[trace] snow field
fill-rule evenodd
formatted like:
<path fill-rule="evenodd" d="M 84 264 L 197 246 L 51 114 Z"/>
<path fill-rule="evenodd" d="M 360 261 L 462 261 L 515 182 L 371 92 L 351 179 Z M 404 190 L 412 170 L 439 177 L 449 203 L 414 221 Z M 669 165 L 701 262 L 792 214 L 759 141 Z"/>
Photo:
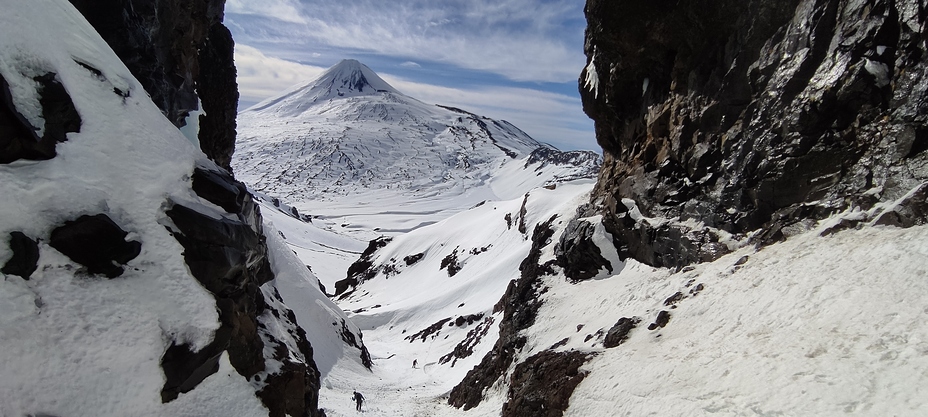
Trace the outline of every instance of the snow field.
<path fill-rule="evenodd" d="M 657 415 L 879 415 L 918 416 L 928 412 L 928 401 L 921 383 L 928 375 L 928 311 L 920 301 L 928 286 L 928 226 L 911 228 L 871 227 L 820 237 L 817 229 L 759 250 L 747 246 L 717 260 L 675 272 L 628 261 L 614 274 L 603 273 L 596 279 L 570 285 L 561 274 L 542 278 L 548 289 L 534 326 L 525 332 L 528 342 L 517 362 L 567 339 L 557 350 L 579 350 L 594 354 L 582 369 L 590 373 L 574 392 L 567 416 Z M 518 277 L 518 265 L 530 248 L 529 238 L 516 230 L 522 199 L 488 203 L 398 237 L 374 255 L 374 264 L 396 264 L 397 274 L 383 274 L 361 284 L 354 295 L 338 303 L 362 329 L 376 365 L 371 373 L 352 360 L 337 363 L 323 380 L 322 405 L 330 415 L 356 415 L 350 394 L 355 388 L 367 396 L 366 411 L 378 415 L 415 416 L 496 416 L 507 399 L 508 375 L 489 388 L 481 405 L 465 413 L 446 405 L 448 391 L 482 358 L 498 337 L 499 314 L 471 356 L 452 367 L 437 362 L 476 326 L 450 327 L 445 322 L 437 336 L 411 342 L 402 339 L 444 318 L 479 312 L 489 315 L 511 279 Z M 543 249 L 540 264 L 552 259 L 554 246 L 578 205 L 585 201 L 590 185 L 579 184 L 531 192 L 527 202 L 526 228 L 529 234 L 536 223 L 558 214 L 551 243 Z M 626 341 L 615 348 L 603 349 L 603 335 L 622 317 L 641 319 Z M 438 266 L 447 254 L 488 246 L 487 252 L 460 258 L 463 268 L 452 278 Z M 660 311 L 670 312 L 667 326 L 647 330 Z M 420 262 L 405 267 L 403 256 L 424 252 Z M 593 240 L 602 247 L 610 237 L 599 227 Z M 508 212 L 515 221 L 510 230 L 502 218 Z"/>
<path fill-rule="evenodd" d="M 581 201 L 587 199 L 590 186 L 589 181 L 576 184 L 562 184 L 554 190 L 538 189 L 531 191 L 526 202 L 526 235 L 518 231 L 519 214 L 524 198 L 501 202 L 489 202 L 440 222 L 397 237 L 374 257 L 374 265 L 393 264 L 400 273 L 394 275 L 381 272 L 374 278 L 361 285 L 355 294 L 338 303 L 347 312 L 358 311 L 348 315 L 361 329 L 374 361 L 373 372 L 366 370 L 352 359 L 340 360 L 323 379 L 320 404 L 330 416 L 355 415 L 354 404 L 350 400 L 351 391 L 358 390 L 364 394 L 370 411 L 378 415 L 406 416 L 465 415 L 465 412 L 447 406 L 447 394 L 495 343 L 502 313 L 493 314 L 493 307 L 499 300 L 511 280 L 519 276 L 518 266 L 531 247 L 531 231 L 535 224 L 556 215 L 564 225 Z M 449 353 L 489 316 L 494 320 L 486 324 L 487 334 L 473 346 L 473 354 L 456 362 L 439 363 L 441 357 Z M 472 324 L 459 327 L 443 323 L 438 333 L 410 341 L 405 339 L 443 319 L 483 313 L 483 318 Z M 440 266 L 441 260 L 456 249 L 462 269 L 452 277 Z M 481 412 L 482 407 L 468 411 L 466 415 L 496 415 L 500 411 L 498 405 Z M 423 253 L 423 259 L 407 267 L 403 257 Z M 512 226 L 508 229 L 504 218 L 507 213 L 513 218 Z M 416 368 L 411 367 L 414 360 L 418 363 Z M 470 253 L 475 248 L 480 254 Z"/>

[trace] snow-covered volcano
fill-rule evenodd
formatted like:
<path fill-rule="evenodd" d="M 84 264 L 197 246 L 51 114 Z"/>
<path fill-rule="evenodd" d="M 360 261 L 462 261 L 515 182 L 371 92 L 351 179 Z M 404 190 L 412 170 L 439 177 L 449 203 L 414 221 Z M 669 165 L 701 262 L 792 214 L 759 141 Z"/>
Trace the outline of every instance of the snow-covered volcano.
<path fill-rule="evenodd" d="M 314 81 L 294 88 L 242 112 L 239 116 L 239 137 L 233 166 L 237 176 L 257 191 L 286 200 L 303 211 L 314 215 L 339 216 L 338 224 L 355 224 L 344 215 L 346 207 L 372 221 L 370 214 L 382 214 L 383 201 L 394 201 L 403 208 L 401 217 L 383 218 L 358 228 L 394 228 L 398 232 L 436 221 L 483 201 L 515 198 L 533 188 L 569 179 L 592 178 L 598 171 L 600 157 L 591 151 L 561 152 L 549 145 L 538 142 L 510 123 L 481 116 L 456 108 L 427 104 L 399 92 L 366 66 L 355 60 L 343 60 Z M 427 213 L 427 219 L 414 215 Z M 364 209 L 373 202 L 376 208 Z"/>
<path fill-rule="evenodd" d="M 322 101 L 343 97 L 371 95 L 379 93 L 386 93 L 401 94 L 369 68 L 357 60 L 345 59 L 329 69 L 316 80 L 293 91 L 260 103 L 248 110 L 255 111 L 271 108 L 275 109 L 275 115 L 297 116 L 305 111 L 312 105 Z"/>

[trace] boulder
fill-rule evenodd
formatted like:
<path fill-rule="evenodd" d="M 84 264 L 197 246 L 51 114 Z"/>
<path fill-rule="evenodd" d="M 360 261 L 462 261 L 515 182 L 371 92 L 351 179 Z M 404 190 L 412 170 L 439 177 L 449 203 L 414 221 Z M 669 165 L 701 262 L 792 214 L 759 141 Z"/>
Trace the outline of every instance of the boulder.
<path fill-rule="evenodd" d="M 127 232 L 122 229 L 105 214 L 81 216 L 74 220 L 66 222 L 52 231 L 49 241 L 49 245 L 76 262 L 86 267 L 91 274 L 102 274 L 109 278 L 119 277 L 124 271 L 123 266 L 141 253 L 141 243 L 136 241 L 126 241 Z"/>

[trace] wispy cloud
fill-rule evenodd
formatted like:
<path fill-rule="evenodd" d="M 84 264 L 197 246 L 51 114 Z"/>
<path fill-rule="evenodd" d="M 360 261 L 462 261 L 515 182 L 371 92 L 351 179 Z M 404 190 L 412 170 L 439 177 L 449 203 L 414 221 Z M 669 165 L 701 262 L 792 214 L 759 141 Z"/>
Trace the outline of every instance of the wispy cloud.
<path fill-rule="evenodd" d="M 405 57 L 411 61 L 431 61 L 498 74 L 515 81 L 566 82 L 575 79 L 585 62 L 582 52 L 582 2 L 575 0 L 451 0 L 447 1 L 401 0 L 386 2 L 378 0 L 275 0 L 259 6 L 245 0 L 231 0 L 227 5 L 230 19 L 237 24 L 245 42 L 299 43 L 357 50 L 375 54 Z M 248 20 L 249 16 L 260 16 L 290 24 L 271 24 Z"/>
<path fill-rule="evenodd" d="M 240 102 L 246 105 L 256 103 L 264 99 L 277 94 L 293 85 L 313 80 L 323 73 L 326 68 L 301 64 L 277 58 L 267 56 L 257 49 L 243 44 L 239 43 L 235 47 L 235 59 L 237 70 L 237 79 L 239 86 Z"/>
<path fill-rule="evenodd" d="M 561 149 L 591 149 L 596 148 L 589 142 L 592 135 L 592 123 L 582 114 L 579 98 L 526 88 L 506 87 L 481 87 L 464 89 L 417 82 L 404 77 L 387 73 L 379 73 L 384 79 L 403 93 L 427 103 L 457 107 L 480 115 L 509 121 L 538 140 L 552 144 Z M 242 104 L 253 104 L 315 79 L 326 69 L 267 56 L 256 48 L 240 43 L 236 45 L 235 55 Z"/>
<path fill-rule="evenodd" d="M 282 21 L 301 24 L 306 22 L 301 18 L 300 6 L 297 1 L 285 0 L 261 0 L 261 2 L 245 0 L 227 0 L 225 7 L 227 11 L 244 15 L 248 15 L 265 16 Z"/>

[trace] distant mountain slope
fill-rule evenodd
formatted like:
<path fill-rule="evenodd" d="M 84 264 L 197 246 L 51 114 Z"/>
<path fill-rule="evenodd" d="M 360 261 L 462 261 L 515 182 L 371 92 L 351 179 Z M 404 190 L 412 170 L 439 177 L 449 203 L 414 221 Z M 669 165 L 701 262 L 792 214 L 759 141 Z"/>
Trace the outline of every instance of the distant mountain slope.
<path fill-rule="evenodd" d="M 460 109 L 426 104 L 396 90 L 366 66 L 355 60 L 344 60 L 331 68 L 315 81 L 299 86 L 244 111 L 239 116 L 239 139 L 233 166 L 238 177 L 260 192 L 285 199 L 304 211 L 318 214 L 320 209 L 313 202 L 327 201 L 354 206 L 402 195 L 404 201 L 454 199 L 456 203 L 445 206 L 458 211 L 484 200 L 512 198 L 539 186 L 570 179 L 595 177 L 601 158 L 593 152 L 581 151 L 565 153 L 536 141 L 512 124 L 480 116 Z M 353 200 L 359 194 L 367 194 L 365 201 Z"/>

